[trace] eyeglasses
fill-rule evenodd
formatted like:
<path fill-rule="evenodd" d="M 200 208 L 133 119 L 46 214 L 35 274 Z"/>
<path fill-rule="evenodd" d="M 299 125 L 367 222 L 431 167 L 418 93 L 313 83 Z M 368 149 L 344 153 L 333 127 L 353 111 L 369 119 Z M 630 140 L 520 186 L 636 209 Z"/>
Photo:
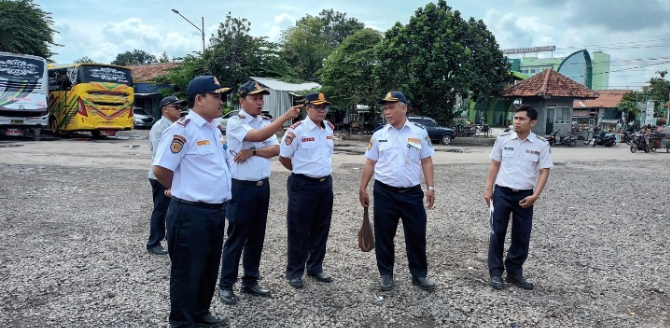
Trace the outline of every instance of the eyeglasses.
<path fill-rule="evenodd" d="M 321 106 L 311 105 L 310 107 L 315 110 L 319 112 L 326 112 L 330 109 L 329 108 L 328 106 Z"/>

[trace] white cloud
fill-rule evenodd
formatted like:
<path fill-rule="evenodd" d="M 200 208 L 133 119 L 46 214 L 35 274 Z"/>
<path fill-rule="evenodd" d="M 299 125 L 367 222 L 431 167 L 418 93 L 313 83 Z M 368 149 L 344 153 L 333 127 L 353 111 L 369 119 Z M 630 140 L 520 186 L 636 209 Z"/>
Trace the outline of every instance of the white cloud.
<path fill-rule="evenodd" d="M 286 13 L 283 13 L 279 15 L 274 17 L 274 20 L 275 24 L 279 24 L 286 20 L 290 21 L 293 25 L 294 23 L 295 25 L 296 19 Z"/>

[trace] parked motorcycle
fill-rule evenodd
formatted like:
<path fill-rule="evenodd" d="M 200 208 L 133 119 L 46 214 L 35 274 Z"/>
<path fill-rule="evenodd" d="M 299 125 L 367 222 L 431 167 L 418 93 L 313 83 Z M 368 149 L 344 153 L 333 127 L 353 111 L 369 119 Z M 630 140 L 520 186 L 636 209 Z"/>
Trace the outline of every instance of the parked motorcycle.
<path fill-rule="evenodd" d="M 570 134 L 564 137 L 561 137 L 559 133 L 560 131 L 561 130 L 557 130 L 552 133 L 548 138 L 547 136 L 547 140 L 551 146 L 567 145 L 570 147 L 575 147 L 577 142 L 577 141 L 576 137 L 572 134 Z"/>
<path fill-rule="evenodd" d="M 616 145 L 616 137 L 614 133 L 605 133 L 607 132 L 601 130 L 598 134 L 595 135 L 594 139 L 587 142 L 585 142 L 585 144 L 589 144 L 593 140 L 593 148 L 597 145 L 601 145 L 607 147 L 611 147 Z"/>
<path fill-rule="evenodd" d="M 630 146 L 630 150 L 633 154 L 639 150 L 643 150 L 645 153 L 649 153 L 651 150 L 649 146 L 647 144 L 644 135 L 634 136 L 634 140 L 633 142 Z"/>

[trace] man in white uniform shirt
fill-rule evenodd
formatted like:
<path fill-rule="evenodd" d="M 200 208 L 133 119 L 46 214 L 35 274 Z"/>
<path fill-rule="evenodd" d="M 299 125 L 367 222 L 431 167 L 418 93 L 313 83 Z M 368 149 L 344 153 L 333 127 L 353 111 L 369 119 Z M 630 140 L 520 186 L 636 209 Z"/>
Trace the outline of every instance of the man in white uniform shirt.
<path fill-rule="evenodd" d="M 156 178 L 151 168 L 148 175 L 152 190 L 154 207 L 151 217 L 149 239 L 146 246 L 149 253 L 160 255 L 165 255 L 169 252 L 161 246 L 161 242 L 165 237 L 165 217 L 167 212 L 170 199 L 165 193 L 166 189 Z M 161 109 L 162 117 L 152 127 L 149 135 L 152 157 L 152 162 L 155 158 L 157 147 L 162 135 L 163 131 L 180 118 L 182 106 L 186 104 L 186 100 L 180 100 L 174 96 L 170 96 L 162 99 L 159 106 Z"/>
<path fill-rule="evenodd" d="M 190 113 L 164 131 L 153 164 L 153 171 L 159 182 L 167 188 L 167 194 L 172 197 L 166 218 L 167 228 L 168 250 L 171 261 L 170 282 L 170 296 L 171 308 L 169 319 L 171 327 L 216 327 L 227 323 L 229 318 L 212 315 L 209 310 L 215 289 L 222 250 L 225 220 L 225 205 L 231 198 L 231 174 L 225 160 L 224 141 L 216 119 L 222 115 L 223 98 L 231 89 L 221 87 L 214 76 L 199 76 L 190 81 L 187 91 Z"/>
<path fill-rule="evenodd" d="M 279 160 L 283 166 L 292 172 L 287 181 L 288 200 L 287 217 L 288 239 L 288 254 L 286 276 L 290 285 L 297 289 L 304 288 L 302 277 L 306 268 L 308 275 L 319 281 L 327 283 L 332 282 L 332 278 L 322 272 L 331 220 L 333 203 L 332 180 L 331 176 L 332 170 L 331 160 L 334 146 L 332 124 L 325 119 L 330 103 L 323 93 L 312 93 L 305 96 L 307 118 L 292 125 L 286 132 L 281 144 Z"/>
<path fill-rule="evenodd" d="M 491 161 L 484 196 L 486 202 L 490 209 L 490 236 L 488 256 L 488 265 L 490 276 L 490 285 L 495 289 L 504 289 L 505 285 L 502 278 L 503 271 L 507 271 L 506 281 L 525 289 L 533 289 L 535 285 L 523 276 L 522 266 L 528 255 L 533 215 L 533 206 L 539 197 L 547 181 L 550 169 L 553 165 L 549 143 L 542 137 L 536 135 L 530 130 L 537 123 L 538 111 L 531 106 L 524 105 L 517 109 L 514 118 L 514 132 L 504 133 L 498 137 L 490 155 Z M 503 260 L 504 243 L 510 217 L 512 213 L 513 224 L 511 234 L 511 244 L 504 265 Z"/>
<path fill-rule="evenodd" d="M 271 292 L 258 283 L 260 274 L 259 269 L 265 234 L 270 197 L 269 177 L 271 173 L 271 158 L 279 154 L 279 144 L 275 134 L 284 123 L 299 115 L 299 107 L 291 108 L 274 122 L 260 114 L 264 104 L 264 96 L 270 92 L 253 80 L 245 83 L 239 89 L 239 101 L 242 108 L 238 115 L 229 119 L 226 127 L 227 143 L 227 153 L 232 175 L 232 199 L 227 206 L 226 211 L 229 224 L 221 264 L 221 275 L 219 285 L 219 297 L 222 302 L 228 304 L 236 304 L 237 299 L 232 289 L 238 278 L 239 261 L 242 256 L 244 272 L 241 291 L 252 295 L 267 296 Z"/>
<path fill-rule="evenodd" d="M 412 283 L 427 291 L 434 291 L 435 284 L 427 278 L 426 237 L 427 216 L 423 203 L 424 193 L 421 188 L 421 174 L 425 176 L 427 190 L 425 196 L 427 209 L 431 209 L 434 204 L 434 170 L 431 156 L 435 153 L 425 128 L 409 121 L 406 116 L 407 110 L 407 100 L 401 91 L 390 91 L 379 103 L 384 107 L 384 114 L 388 124 L 378 127 L 373 134 L 365 154 L 367 159 L 362 175 L 359 192 L 359 200 L 364 207 L 368 207 L 370 203 L 367 186 L 374 173 L 374 223 L 375 251 L 378 269 L 381 276 L 380 285 L 382 292 L 393 289 L 394 251 L 394 240 L 399 220 L 402 219 L 404 231 L 409 270 L 412 277 Z"/>

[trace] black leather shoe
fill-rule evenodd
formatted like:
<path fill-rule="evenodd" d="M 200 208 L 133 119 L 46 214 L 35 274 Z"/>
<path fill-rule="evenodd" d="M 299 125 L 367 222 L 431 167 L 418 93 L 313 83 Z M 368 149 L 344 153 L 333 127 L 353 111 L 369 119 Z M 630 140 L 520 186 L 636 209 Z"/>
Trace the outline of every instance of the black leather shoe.
<path fill-rule="evenodd" d="M 380 286 L 382 291 L 389 291 L 393 289 L 393 275 L 382 275 L 381 277 Z"/>
<path fill-rule="evenodd" d="M 321 273 L 313 274 L 315 275 L 310 274 L 310 276 L 321 282 L 329 283 L 333 281 L 333 278 L 324 274 L 322 271 Z"/>
<path fill-rule="evenodd" d="M 215 316 L 210 313 L 207 314 L 207 315 L 200 319 L 195 322 L 196 327 L 220 327 L 227 326 L 229 321 L 228 317 L 224 316 Z"/>
<path fill-rule="evenodd" d="M 248 286 L 242 286 L 241 291 L 241 292 L 246 293 L 248 293 L 253 295 L 264 296 L 269 296 L 271 291 L 267 289 L 258 284 L 254 284 L 256 285 Z"/>
<path fill-rule="evenodd" d="M 155 255 L 164 255 L 168 254 L 168 251 L 161 246 L 160 244 L 149 248 L 148 247 L 148 252 Z"/>
<path fill-rule="evenodd" d="M 237 301 L 237 298 L 234 293 L 230 290 L 219 289 L 219 297 L 222 303 L 231 305 L 235 305 Z"/>
<path fill-rule="evenodd" d="M 294 288 L 298 289 L 302 289 L 304 286 L 303 282 L 301 278 L 293 278 L 295 279 L 291 279 L 288 281 L 290 285 Z"/>
<path fill-rule="evenodd" d="M 526 279 L 525 277 L 521 276 L 507 275 L 506 280 L 506 282 L 517 285 L 518 287 L 529 290 L 533 290 L 534 288 L 534 284 Z"/>
<path fill-rule="evenodd" d="M 418 286 L 422 289 L 426 291 L 434 291 L 435 289 L 435 284 L 426 277 L 412 277 L 412 284 Z"/>
<path fill-rule="evenodd" d="M 501 276 L 490 276 L 490 284 L 493 289 L 499 290 L 503 290 L 505 287 L 505 285 Z"/>

